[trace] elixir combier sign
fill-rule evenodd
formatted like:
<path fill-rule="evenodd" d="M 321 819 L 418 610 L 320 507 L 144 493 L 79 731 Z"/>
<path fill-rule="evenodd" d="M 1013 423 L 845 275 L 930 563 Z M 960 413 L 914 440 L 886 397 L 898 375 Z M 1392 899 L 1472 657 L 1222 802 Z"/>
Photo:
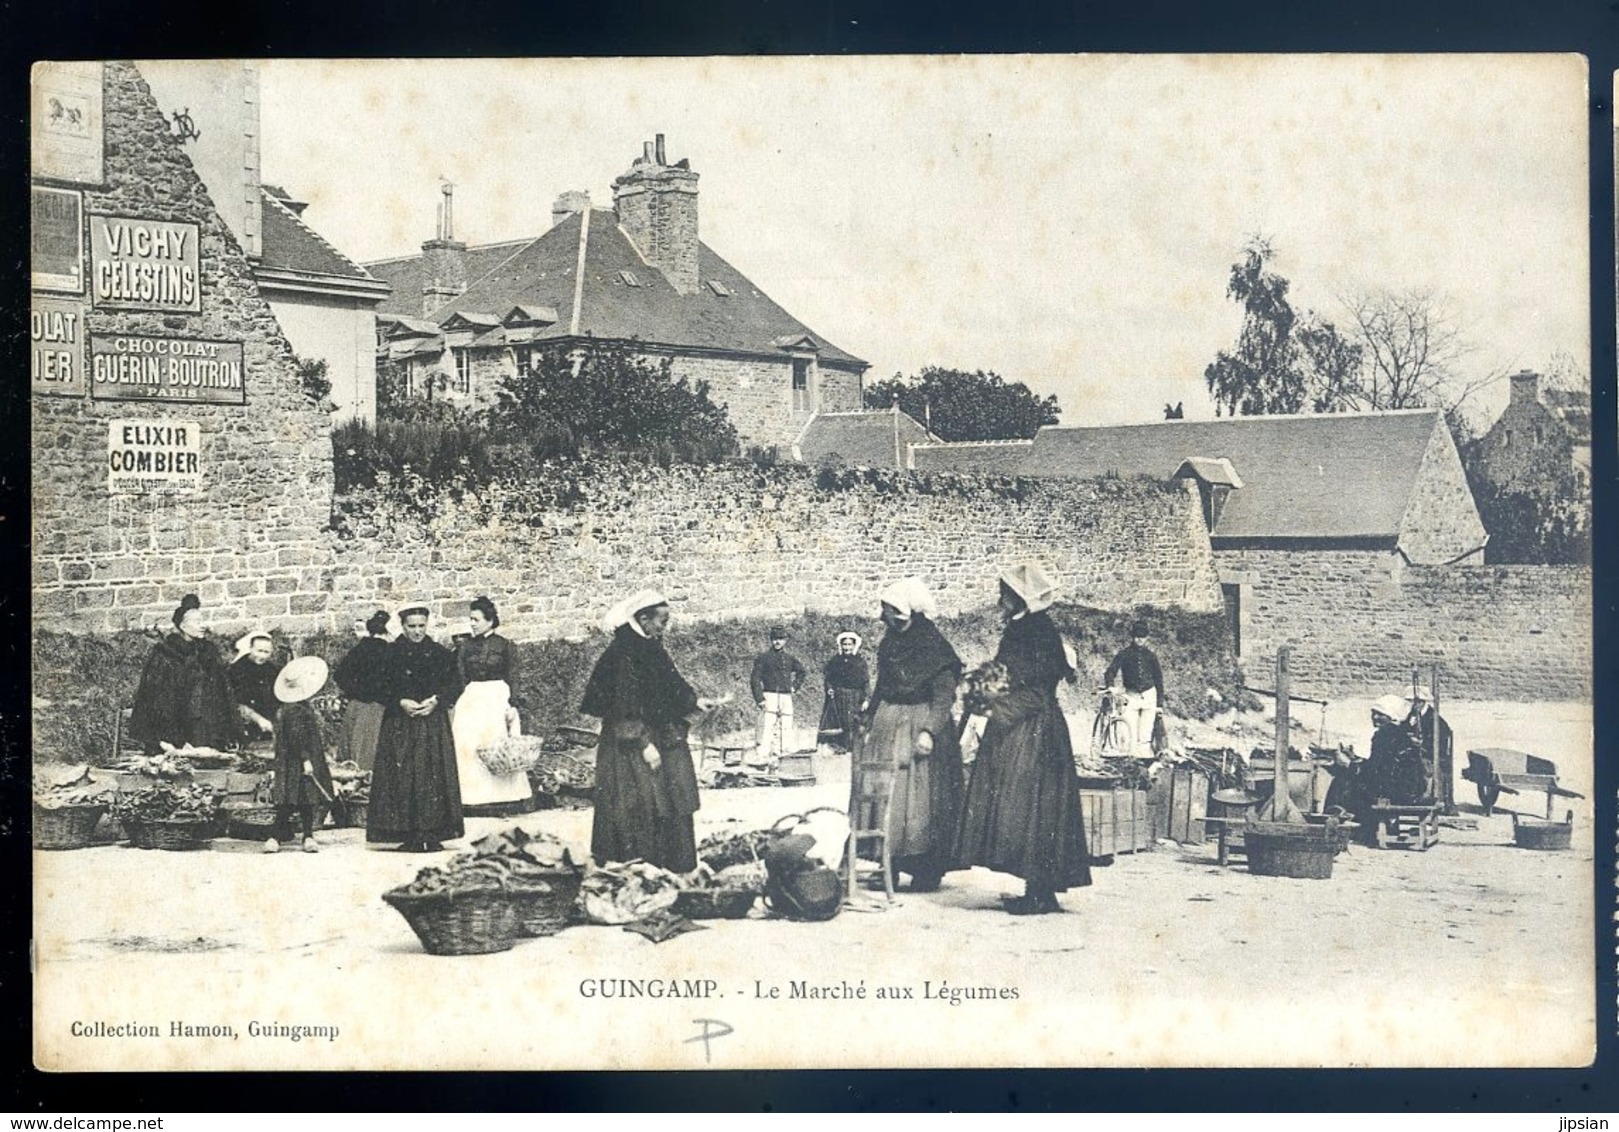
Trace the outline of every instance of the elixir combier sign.
<path fill-rule="evenodd" d="M 115 494 L 135 494 L 194 491 L 201 486 L 201 438 L 199 425 L 196 421 L 116 419 L 109 422 L 107 462 L 109 490 Z"/>
<path fill-rule="evenodd" d="M 94 305 L 102 309 L 124 309 L 200 313 L 199 230 L 197 224 L 93 215 L 90 219 L 91 249 L 91 287 Z"/>
<path fill-rule="evenodd" d="M 184 338 L 119 335 L 91 335 L 90 340 L 90 387 L 93 400 L 140 400 L 245 404 L 243 343 Z"/>

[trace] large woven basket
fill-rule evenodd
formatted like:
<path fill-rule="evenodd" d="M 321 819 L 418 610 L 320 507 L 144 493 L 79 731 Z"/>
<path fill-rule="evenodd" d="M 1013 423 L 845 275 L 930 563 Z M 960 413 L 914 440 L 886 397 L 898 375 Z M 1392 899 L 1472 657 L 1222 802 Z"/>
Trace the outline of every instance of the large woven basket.
<path fill-rule="evenodd" d="M 277 823 L 277 807 L 272 804 L 256 804 L 249 806 L 232 806 L 224 808 L 225 835 L 234 839 L 264 841 L 274 836 Z M 325 803 L 315 807 L 313 815 L 313 828 L 318 829 L 324 827 L 330 808 Z M 288 824 L 296 827 L 297 820 L 295 812 Z"/>
<path fill-rule="evenodd" d="M 525 884 L 512 887 L 508 891 L 517 913 L 520 935 L 527 937 L 540 937 L 552 935 L 564 928 L 574 918 L 574 910 L 582 878 L 579 872 L 572 870 L 561 870 L 544 875 L 536 885 Z"/>
<path fill-rule="evenodd" d="M 67 850 L 88 847 L 98 822 L 108 808 L 106 803 L 94 803 L 49 807 L 41 806 L 36 802 L 33 807 L 33 840 L 36 848 L 47 850 Z"/>
<path fill-rule="evenodd" d="M 399 889 L 385 893 L 382 898 L 406 919 L 427 953 L 437 955 L 468 955 L 502 952 L 513 948 L 519 933 L 520 923 L 517 904 L 507 892 L 492 887 L 417 895 Z"/>
<path fill-rule="evenodd" d="M 177 851 L 205 849 L 219 832 L 219 821 L 210 819 L 158 820 L 124 819 L 122 823 L 131 846 L 136 848 Z"/>

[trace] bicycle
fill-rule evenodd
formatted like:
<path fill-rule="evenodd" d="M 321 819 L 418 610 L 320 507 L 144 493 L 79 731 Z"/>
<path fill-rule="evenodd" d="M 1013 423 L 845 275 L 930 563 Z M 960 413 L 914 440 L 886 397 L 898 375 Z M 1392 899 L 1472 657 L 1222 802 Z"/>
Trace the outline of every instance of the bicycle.
<path fill-rule="evenodd" d="M 1101 688 L 1101 699 L 1093 723 L 1091 751 L 1093 756 L 1100 756 L 1104 754 L 1123 754 L 1129 752 L 1132 746 L 1132 732 L 1125 716 L 1125 696 L 1110 688 Z"/>

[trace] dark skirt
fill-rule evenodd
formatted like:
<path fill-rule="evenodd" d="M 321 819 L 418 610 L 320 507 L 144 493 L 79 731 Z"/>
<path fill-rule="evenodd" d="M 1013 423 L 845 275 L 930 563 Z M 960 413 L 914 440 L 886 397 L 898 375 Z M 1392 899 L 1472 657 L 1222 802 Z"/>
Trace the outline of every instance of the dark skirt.
<path fill-rule="evenodd" d="M 982 866 L 1022 878 L 1034 889 L 1056 892 L 1091 884 L 1087 842 L 1068 728 L 1054 698 L 1022 690 L 1007 697 L 993 710 L 970 774 L 956 851 L 959 867 Z"/>
<path fill-rule="evenodd" d="M 697 866 L 693 811 L 696 805 L 695 774 L 687 742 L 666 738 L 658 745 L 663 759 L 658 771 L 650 770 L 642 756 L 645 738 L 613 739 L 611 726 L 605 724 L 597 758 L 591 852 L 597 864 L 641 860 L 672 872 L 687 873 Z"/>
<path fill-rule="evenodd" d="M 341 728 L 340 759 L 356 763 L 363 771 L 373 771 L 382 722 L 385 714 L 384 704 L 350 700 L 345 705 Z"/>
<path fill-rule="evenodd" d="M 456 769 L 456 756 L 447 713 L 441 709 L 424 718 L 413 718 L 396 711 L 386 713 L 381 727 L 368 804 L 367 841 L 382 843 L 444 842 L 464 836 L 463 812 Z"/>
<path fill-rule="evenodd" d="M 819 723 L 819 734 L 821 738 L 834 741 L 840 748 L 847 750 L 850 746 L 849 731 L 854 725 L 860 709 L 862 696 L 860 689 L 833 687 L 825 702 Z"/>
<path fill-rule="evenodd" d="M 953 728 L 947 725 L 940 734 L 934 734 L 935 748 L 930 756 L 915 756 L 914 748 L 918 732 L 934 727 L 934 713 L 930 704 L 902 704 L 880 703 L 875 713 L 860 756 L 862 764 L 872 762 L 892 773 L 893 788 L 889 797 L 888 838 L 890 851 L 901 871 L 943 874 L 950 859 L 963 792 L 960 753 Z"/>

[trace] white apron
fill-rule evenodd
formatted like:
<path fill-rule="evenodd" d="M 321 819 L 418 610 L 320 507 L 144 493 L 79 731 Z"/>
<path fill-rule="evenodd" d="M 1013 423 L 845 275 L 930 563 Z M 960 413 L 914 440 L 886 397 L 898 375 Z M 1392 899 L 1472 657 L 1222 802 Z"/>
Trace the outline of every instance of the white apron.
<path fill-rule="evenodd" d="M 480 747 L 497 743 L 507 735 L 506 714 L 510 705 L 510 689 L 504 680 L 469 682 L 454 706 L 452 729 L 462 801 L 467 806 L 528 800 L 532 797 L 532 789 L 525 771 L 497 777 L 485 767 L 477 752 Z"/>

